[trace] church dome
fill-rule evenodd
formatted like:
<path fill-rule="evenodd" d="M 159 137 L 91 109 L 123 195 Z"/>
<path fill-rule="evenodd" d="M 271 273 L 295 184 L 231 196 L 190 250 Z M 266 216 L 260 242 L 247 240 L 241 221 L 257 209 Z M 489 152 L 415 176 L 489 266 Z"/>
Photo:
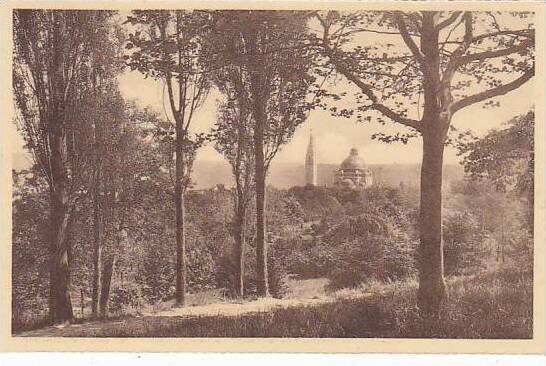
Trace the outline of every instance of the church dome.
<path fill-rule="evenodd" d="M 366 169 L 366 165 L 364 161 L 358 154 L 359 154 L 357 149 L 353 147 L 350 151 L 350 155 L 342 162 L 340 168 L 343 170 L 350 170 L 352 169 L 357 170 Z"/>

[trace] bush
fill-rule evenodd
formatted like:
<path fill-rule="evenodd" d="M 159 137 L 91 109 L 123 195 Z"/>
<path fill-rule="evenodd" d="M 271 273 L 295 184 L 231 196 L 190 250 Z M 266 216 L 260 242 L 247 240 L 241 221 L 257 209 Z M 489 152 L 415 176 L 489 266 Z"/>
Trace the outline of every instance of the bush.
<path fill-rule="evenodd" d="M 272 245 L 268 258 L 268 275 L 269 291 L 271 295 L 275 298 L 283 298 L 289 292 L 289 287 L 286 280 L 287 274 L 286 270 L 280 258 L 276 256 L 276 250 Z"/>
<path fill-rule="evenodd" d="M 335 258 L 331 263 L 326 265 L 327 270 L 327 276 L 330 281 L 328 286 L 332 289 L 338 289 L 348 287 L 356 287 L 361 284 L 372 281 L 378 281 L 387 282 L 398 281 L 410 277 L 415 273 L 414 256 L 414 246 L 412 243 L 387 237 L 376 236 L 375 238 L 369 238 L 368 241 L 357 241 L 336 247 L 337 252 L 331 255 Z"/>
<path fill-rule="evenodd" d="M 285 296 L 289 289 L 285 279 L 287 274 L 281 258 L 273 245 L 268 248 L 268 280 L 270 295 L 276 298 L 281 298 Z M 223 288 L 227 291 L 227 296 L 234 297 L 237 295 L 235 290 L 238 286 L 237 281 L 237 268 L 234 253 L 228 252 L 223 255 L 218 259 L 215 274 L 218 287 Z M 244 280 L 245 290 L 245 296 L 252 296 L 256 294 L 256 263 L 255 248 L 250 246 L 247 249 Z"/>
<path fill-rule="evenodd" d="M 487 258 L 486 253 L 487 250 L 483 248 L 483 242 L 484 238 L 480 233 L 478 224 L 474 217 L 468 213 L 456 213 L 447 216 L 444 220 L 443 225 L 444 251 L 444 269 L 446 275 L 458 275 L 476 272 L 480 269 L 484 268 L 484 263 Z"/>
<path fill-rule="evenodd" d="M 141 288 L 137 284 L 127 283 L 122 287 L 118 287 L 114 289 L 110 295 L 109 310 L 114 314 L 131 313 L 135 311 L 138 313 L 144 304 L 145 303 L 142 294 Z"/>
<path fill-rule="evenodd" d="M 314 271 L 324 273 L 330 280 L 330 287 L 334 289 L 345 287 L 353 287 L 370 280 L 395 281 L 411 276 L 414 272 L 414 260 L 415 242 L 397 226 L 393 219 L 381 211 L 370 209 L 369 211 L 354 217 L 350 216 L 340 217 L 338 221 L 329 224 L 329 228 L 325 234 L 317 237 L 315 244 L 309 251 L 314 261 L 305 263 L 307 268 L 315 266 Z"/>
<path fill-rule="evenodd" d="M 314 221 L 300 229 L 298 240 L 292 240 L 292 244 L 288 249 L 285 261 L 288 271 L 303 278 L 312 278 L 325 277 L 329 278 L 331 288 L 354 287 L 363 282 L 371 280 L 394 281 L 414 275 L 414 254 L 416 245 L 415 208 L 406 193 L 396 189 L 380 187 L 374 187 L 364 190 L 353 190 L 334 188 L 297 187 L 290 190 L 300 202 L 308 217 L 313 217 Z M 336 202 L 334 206 L 328 202 Z"/>

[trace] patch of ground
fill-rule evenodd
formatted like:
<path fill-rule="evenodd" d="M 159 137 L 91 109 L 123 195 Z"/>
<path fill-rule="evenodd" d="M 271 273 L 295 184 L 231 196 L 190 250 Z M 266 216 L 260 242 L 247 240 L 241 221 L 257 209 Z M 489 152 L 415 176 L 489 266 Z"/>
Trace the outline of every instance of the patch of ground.
<path fill-rule="evenodd" d="M 330 304 L 343 299 L 356 299 L 366 297 L 367 293 L 353 291 L 349 292 L 327 293 L 325 287 L 328 281 L 324 279 L 294 280 L 290 278 L 289 283 L 291 290 L 287 297 L 282 299 L 268 298 L 261 298 L 256 300 L 242 302 L 226 301 L 179 308 L 169 307 L 173 301 L 162 303 L 161 309 L 151 308 L 138 316 L 114 320 L 91 321 L 80 324 L 74 324 L 58 327 L 52 326 L 36 330 L 17 333 L 16 336 L 29 337 L 67 337 L 90 336 L 100 337 L 105 336 L 114 337 L 120 334 L 124 334 L 129 329 L 150 329 L 154 327 L 163 327 L 178 324 L 183 321 L 188 321 L 206 318 L 223 318 L 230 317 L 235 318 L 253 314 L 264 314 L 283 309 L 320 306 L 326 304 Z"/>

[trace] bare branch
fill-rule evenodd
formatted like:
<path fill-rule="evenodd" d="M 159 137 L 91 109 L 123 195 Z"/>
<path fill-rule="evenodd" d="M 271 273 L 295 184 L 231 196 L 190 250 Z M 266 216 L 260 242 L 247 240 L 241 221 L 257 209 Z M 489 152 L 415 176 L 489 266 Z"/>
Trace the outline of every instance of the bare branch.
<path fill-rule="evenodd" d="M 508 35 L 527 37 L 534 40 L 534 29 L 522 29 L 520 30 L 506 30 L 489 33 L 481 34 L 476 36 L 472 39 L 472 43 L 474 43 L 483 39 L 484 39 L 497 36 Z"/>
<path fill-rule="evenodd" d="M 322 48 L 331 62 L 336 66 L 337 70 L 356 85 L 372 102 L 371 109 L 375 109 L 389 118 L 393 121 L 415 129 L 415 130 L 420 131 L 420 126 L 419 121 L 404 117 L 386 106 L 378 102 L 379 100 L 373 91 L 372 87 L 362 81 L 359 77 L 349 70 L 349 69 L 341 59 L 337 57 L 335 52 L 329 45 L 329 34 L 330 24 L 317 13 L 316 16 L 324 30 L 322 42 Z"/>
<path fill-rule="evenodd" d="M 439 23 L 436 27 L 436 28 L 438 31 L 443 29 L 454 23 L 459 17 L 462 13 L 461 11 L 455 11 L 446 19 Z"/>
<path fill-rule="evenodd" d="M 336 34 L 336 38 L 341 37 L 345 37 L 353 34 L 364 33 L 366 32 L 371 33 L 389 35 L 400 35 L 400 32 L 392 31 L 383 31 L 366 28 L 359 28 L 339 34 Z M 408 30 L 408 35 L 413 36 L 417 37 L 418 35 L 411 33 L 410 34 Z"/>
<path fill-rule="evenodd" d="M 341 72 L 346 78 L 354 83 L 372 102 L 371 108 L 380 112 L 395 122 L 411 127 L 419 131 L 419 121 L 404 117 L 386 106 L 380 103 L 371 86 L 363 82 L 359 77 L 355 75 L 345 66 L 343 62 L 333 55 L 329 58 L 336 66 L 339 72 Z"/>
<path fill-rule="evenodd" d="M 453 103 L 452 108 L 452 112 L 454 113 L 457 111 L 470 105 L 478 103 L 487 99 L 506 94 L 507 93 L 519 87 L 529 80 L 534 76 L 535 70 L 533 65 L 533 68 L 527 71 L 517 79 L 507 84 L 501 85 L 480 93 L 475 94 L 462 99 L 458 101 Z"/>
<path fill-rule="evenodd" d="M 489 58 L 493 58 L 505 56 L 523 51 L 532 46 L 534 42 L 530 40 L 527 40 L 517 45 L 510 47 L 498 50 L 486 51 L 467 55 L 457 58 L 454 63 L 456 67 L 475 61 L 481 61 Z"/>

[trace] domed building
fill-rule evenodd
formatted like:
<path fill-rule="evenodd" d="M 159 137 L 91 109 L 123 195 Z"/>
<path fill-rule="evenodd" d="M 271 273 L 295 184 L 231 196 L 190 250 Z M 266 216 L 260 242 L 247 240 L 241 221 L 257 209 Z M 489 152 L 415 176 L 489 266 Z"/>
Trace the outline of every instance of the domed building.
<path fill-rule="evenodd" d="M 335 172 L 334 185 L 354 189 L 360 189 L 370 187 L 373 183 L 371 170 L 366 165 L 363 159 L 359 155 L 358 151 L 355 147 L 350 150 L 350 155 L 342 162 L 339 169 Z"/>

